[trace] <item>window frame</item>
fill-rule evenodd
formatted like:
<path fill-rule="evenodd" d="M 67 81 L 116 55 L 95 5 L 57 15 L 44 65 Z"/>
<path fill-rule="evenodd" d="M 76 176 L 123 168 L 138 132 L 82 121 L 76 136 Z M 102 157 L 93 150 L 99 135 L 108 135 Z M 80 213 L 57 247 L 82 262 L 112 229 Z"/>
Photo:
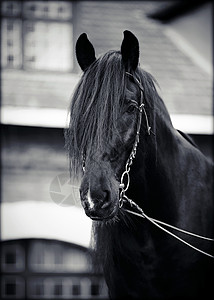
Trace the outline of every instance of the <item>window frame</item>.
<path fill-rule="evenodd" d="M 1 295 L 3 298 L 4 299 L 22 299 L 24 298 L 25 290 L 25 281 L 23 277 L 19 276 L 4 276 L 1 281 Z M 8 294 L 6 291 L 8 283 L 9 284 L 13 284 L 15 287 L 15 293 L 13 294 Z"/>
<path fill-rule="evenodd" d="M 25 254 L 24 249 L 20 246 L 22 245 L 13 245 L 13 247 L 10 246 L 12 245 L 4 245 L 4 247 L 2 247 L 1 254 L 1 261 L 2 271 L 7 273 L 10 272 L 16 273 L 24 271 L 25 267 Z M 8 263 L 6 262 L 7 258 L 7 256 L 9 253 L 14 255 L 15 259 L 15 262 L 13 263 Z"/>
<path fill-rule="evenodd" d="M 21 23 L 20 26 L 20 30 L 21 32 L 19 38 L 19 44 L 21 48 L 20 51 L 20 62 L 19 66 L 9 66 L 6 60 L 2 69 L 22 70 L 25 71 L 39 72 L 74 73 L 76 70 L 76 65 L 74 57 L 74 44 L 73 44 L 75 33 L 75 27 L 76 19 L 75 15 L 76 9 L 76 5 L 75 1 L 64 0 L 61 2 L 67 2 L 70 6 L 71 12 L 71 16 L 65 19 L 61 19 L 52 17 L 39 17 L 30 15 L 26 15 L 24 11 L 24 5 L 29 1 L 22 1 L 19 0 L 15 1 L 9 1 L 11 2 L 15 2 L 19 4 L 20 8 L 19 12 L 15 14 L 8 14 L 1 11 L 1 17 L 2 21 L 6 19 L 7 20 L 16 20 Z M 71 66 L 66 70 L 50 69 L 46 67 L 42 68 L 35 68 L 27 66 L 25 58 L 26 49 L 25 42 L 26 38 L 25 27 L 26 22 L 30 21 L 35 24 L 37 22 L 42 22 L 46 23 L 51 24 L 51 23 L 66 24 L 70 25 L 70 31 L 71 35 L 70 37 L 71 43 L 70 52 Z M 47 3 L 50 2 L 56 2 L 54 1 L 46 1 Z M 10 2 L 5 0 L 2 2 Z M 35 3 L 38 1 L 34 1 Z"/>

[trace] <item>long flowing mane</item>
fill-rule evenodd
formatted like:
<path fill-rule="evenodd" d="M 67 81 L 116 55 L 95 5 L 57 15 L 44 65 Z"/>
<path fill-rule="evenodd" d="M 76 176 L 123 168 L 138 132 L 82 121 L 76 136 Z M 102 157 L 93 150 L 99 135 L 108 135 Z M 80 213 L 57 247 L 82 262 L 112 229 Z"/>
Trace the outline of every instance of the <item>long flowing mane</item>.
<path fill-rule="evenodd" d="M 111 142 L 113 132 L 118 135 L 117 122 L 120 112 L 121 102 L 124 98 L 125 84 L 125 70 L 122 62 L 120 53 L 116 51 L 109 51 L 94 62 L 83 75 L 75 91 L 71 102 L 70 113 L 70 122 L 68 130 L 66 130 L 66 146 L 68 150 L 71 161 L 72 170 L 72 174 L 77 175 L 82 162 L 82 156 L 85 151 L 89 157 L 96 150 L 97 153 L 102 153 Z"/>
<path fill-rule="evenodd" d="M 71 101 L 70 112 L 70 121 L 69 128 L 65 131 L 66 147 L 68 151 L 70 160 L 70 166 L 72 170 L 72 176 L 78 176 L 81 170 L 83 154 L 86 152 L 88 156 L 106 152 L 105 151 L 112 143 L 112 135 L 119 135 L 118 126 L 118 120 L 121 114 L 121 108 L 125 98 L 125 90 L 127 79 L 126 73 L 121 54 L 119 51 L 109 51 L 96 60 L 83 74 L 81 79 L 75 90 Z M 146 94 L 149 101 L 148 105 L 152 105 L 154 95 L 157 96 L 153 77 L 148 73 L 137 67 L 136 73 L 141 79 L 144 85 Z"/>

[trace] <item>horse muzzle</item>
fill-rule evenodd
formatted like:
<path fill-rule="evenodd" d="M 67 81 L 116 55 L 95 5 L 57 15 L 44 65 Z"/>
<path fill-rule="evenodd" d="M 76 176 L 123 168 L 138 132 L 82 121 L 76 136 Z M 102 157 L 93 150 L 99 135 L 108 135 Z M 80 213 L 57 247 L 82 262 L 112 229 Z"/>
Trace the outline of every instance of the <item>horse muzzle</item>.
<path fill-rule="evenodd" d="M 102 221 L 108 220 L 112 218 L 117 214 L 119 206 L 114 203 L 116 202 L 112 200 L 112 195 L 111 191 L 106 190 L 92 191 L 88 190 L 87 193 L 83 193 L 80 189 L 80 194 L 81 202 L 87 216 L 96 221 Z"/>

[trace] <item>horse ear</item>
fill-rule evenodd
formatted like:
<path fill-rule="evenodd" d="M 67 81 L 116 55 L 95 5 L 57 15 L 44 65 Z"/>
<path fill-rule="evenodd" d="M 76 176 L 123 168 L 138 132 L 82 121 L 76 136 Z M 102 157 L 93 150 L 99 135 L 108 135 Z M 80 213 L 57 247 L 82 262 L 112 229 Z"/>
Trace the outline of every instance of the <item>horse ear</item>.
<path fill-rule="evenodd" d="M 138 40 L 135 35 L 131 32 L 127 30 L 125 31 L 124 32 L 124 38 L 121 45 L 121 49 L 122 59 L 124 63 L 126 70 L 127 71 L 134 70 L 137 68 L 139 61 L 139 44 Z"/>
<path fill-rule="evenodd" d="M 82 70 L 84 71 L 96 60 L 94 47 L 93 46 L 89 40 L 88 41 L 87 35 L 86 33 L 82 33 L 79 37 L 76 43 L 76 54 L 77 60 Z"/>

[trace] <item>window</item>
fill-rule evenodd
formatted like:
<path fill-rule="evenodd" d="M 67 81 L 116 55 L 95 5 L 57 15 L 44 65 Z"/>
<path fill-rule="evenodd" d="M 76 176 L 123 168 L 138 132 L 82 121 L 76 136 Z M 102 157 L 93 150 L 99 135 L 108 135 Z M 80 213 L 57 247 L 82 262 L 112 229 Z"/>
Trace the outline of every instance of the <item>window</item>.
<path fill-rule="evenodd" d="M 23 299 L 25 290 L 25 284 L 23 278 L 20 277 L 6 276 L 2 278 L 1 294 L 2 298 L 7 299 L 7 298 L 14 299 Z"/>
<path fill-rule="evenodd" d="M 1 261 L 2 271 L 7 272 L 19 272 L 24 270 L 25 262 L 25 257 L 23 248 L 19 245 L 14 244 L 10 243 L 12 244 L 2 246 L 1 257 Z"/>
<path fill-rule="evenodd" d="M 40 277 L 35 276 L 30 278 L 28 288 L 28 298 L 37 299 L 41 299 L 45 298 L 52 299 L 73 299 L 72 294 L 73 296 L 72 289 L 72 281 L 68 278 L 66 277 L 50 276 L 50 273 L 48 276 Z"/>
<path fill-rule="evenodd" d="M 63 287 L 62 283 L 56 283 L 54 286 L 54 296 L 61 296 L 63 293 Z"/>
<path fill-rule="evenodd" d="M 72 287 L 72 295 L 75 296 L 79 296 L 81 293 L 81 288 L 79 284 L 73 284 Z"/>
<path fill-rule="evenodd" d="M 5 253 L 5 264 L 16 264 L 16 253 L 12 252 L 7 252 L 9 253 Z"/>
<path fill-rule="evenodd" d="M 95 297 L 99 298 L 100 296 L 101 298 L 107 295 L 108 293 L 106 284 L 104 280 L 100 278 L 96 277 L 92 278 L 91 277 L 90 291 L 91 292 L 89 292 L 92 298 Z"/>
<path fill-rule="evenodd" d="M 97 282 L 97 284 L 93 283 L 91 286 L 91 295 L 94 296 L 99 296 L 100 294 L 100 286 Z"/>
<path fill-rule="evenodd" d="M 16 294 L 16 283 L 14 282 L 9 282 L 5 284 L 5 294 L 9 296 L 15 296 Z"/>
<path fill-rule="evenodd" d="M 34 277 L 30 277 L 28 280 L 28 297 L 31 298 L 37 298 L 42 299 L 46 297 L 46 289 L 45 280 L 44 278 Z M 48 289 L 48 286 L 47 287 Z"/>
<path fill-rule="evenodd" d="M 42 241 L 35 241 L 31 243 L 29 254 L 29 266 L 31 271 L 38 272 L 45 272 L 49 271 L 60 272 L 77 272 L 79 273 L 89 271 L 89 264 L 88 260 L 89 258 L 85 252 L 78 249 L 67 247 L 61 247 L 63 246 L 58 244 Z"/>
<path fill-rule="evenodd" d="M 64 264 L 66 267 L 67 271 L 80 272 L 90 271 L 89 270 L 89 258 L 86 253 L 78 250 L 79 249 L 75 249 L 69 250 L 64 253 Z"/>
<path fill-rule="evenodd" d="M 52 271 L 54 267 L 53 262 L 53 253 L 52 249 L 49 245 L 49 243 L 47 243 L 44 241 L 33 241 L 31 244 L 29 254 L 29 269 L 35 272 L 41 272 Z"/>
<path fill-rule="evenodd" d="M 22 64 L 21 45 L 21 23 L 19 19 L 2 19 L 2 49 L 2 65 L 3 67 L 16 68 L 20 68 Z"/>
<path fill-rule="evenodd" d="M 63 269 L 63 247 L 60 245 L 54 245 L 54 243 L 51 247 L 53 252 L 54 258 L 54 265 L 56 270 L 60 270 Z"/>
<path fill-rule="evenodd" d="M 73 69 L 73 58 L 72 53 L 73 49 L 72 40 L 73 31 L 72 16 L 72 3 L 69 1 L 2 1 L 2 66 L 5 68 L 22 68 L 26 70 L 70 71 Z"/>
<path fill-rule="evenodd" d="M 34 292 L 36 296 L 38 296 L 42 297 L 44 294 L 44 284 L 41 282 L 37 282 L 35 285 L 34 290 L 35 288 L 35 292 Z"/>

